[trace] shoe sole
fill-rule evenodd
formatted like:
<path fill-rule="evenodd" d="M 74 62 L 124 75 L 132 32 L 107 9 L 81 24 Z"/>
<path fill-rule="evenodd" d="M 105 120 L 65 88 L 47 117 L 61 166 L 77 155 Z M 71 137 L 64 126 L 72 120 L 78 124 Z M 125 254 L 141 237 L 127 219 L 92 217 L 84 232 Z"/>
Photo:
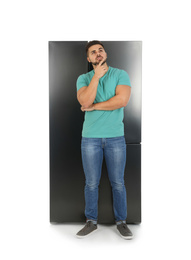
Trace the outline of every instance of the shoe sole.
<path fill-rule="evenodd" d="M 117 230 L 119 234 L 123 239 L 130 240 L 133 238 L 133 234 L 132 236 L 125 236 L 121 235 L 121 234 L 118 229 Z"/>
<path fill-rule="evenodd" d="M 98 230 L 96 229 L 90 233 L 86 235 L 82 236 L 76 234 L 76 237 L 80 239 L 83 239 L 90 236 Z"/>

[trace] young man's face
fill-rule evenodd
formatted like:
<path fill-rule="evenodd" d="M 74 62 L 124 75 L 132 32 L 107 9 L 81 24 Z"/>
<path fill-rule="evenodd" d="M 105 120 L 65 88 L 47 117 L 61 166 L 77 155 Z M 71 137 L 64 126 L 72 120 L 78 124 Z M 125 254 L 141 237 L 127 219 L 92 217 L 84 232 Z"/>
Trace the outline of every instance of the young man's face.
<path fill-rule="evenodd" d="M 102 46 L 103 45 L 98 44 L 91 46 L 88 50 L 88 54 L 87 52 L 88 57 L 87 58 L 88 62 L 90 62 L 94 65 L 96 66 L 96 65 L 100 63 L 100 61 L 105 62 L 107 58 L 107 54 Z"/>

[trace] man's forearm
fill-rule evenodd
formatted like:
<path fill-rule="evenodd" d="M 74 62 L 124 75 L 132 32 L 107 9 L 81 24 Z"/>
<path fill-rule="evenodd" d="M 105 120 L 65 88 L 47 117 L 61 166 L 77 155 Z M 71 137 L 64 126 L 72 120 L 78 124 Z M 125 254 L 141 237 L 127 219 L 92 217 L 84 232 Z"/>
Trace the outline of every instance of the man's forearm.
<path fill-rule="evenodd" d="M 99 84 L 99 78 L 94 75 L 89 85 L 86 89 L 86 90 L 83 91 L 80 96 L 81 104 L 83 104 L 83 107 L 89 107 L 94 101 L 96 97 L 98 84 Z"/>
<path fill-rule="evenodd" d="M 122 107 L 125 107 L 126 105 L 126 103 L 125 103 L 123 98 L 121 96 L 117 95 L 108 100 L 107 101 L 94 104 L 93 103 L 94 110 L 113 110 L 118 109 Z"/>

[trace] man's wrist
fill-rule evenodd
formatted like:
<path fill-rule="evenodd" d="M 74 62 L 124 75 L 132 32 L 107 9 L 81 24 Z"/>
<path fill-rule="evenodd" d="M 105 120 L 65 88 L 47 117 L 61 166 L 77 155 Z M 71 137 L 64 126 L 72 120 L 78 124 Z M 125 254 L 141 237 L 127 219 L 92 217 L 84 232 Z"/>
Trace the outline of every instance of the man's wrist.
<path fill-rule="evenodd" d="M 94 110 L 97 110 L 98 108 L 98 103 L 94 103 L 93 106 Z"/>
<path fill-rule="evenodd" d="M 95 74 L 94 73 L 94 77 L 93 75 L 94 79 L 95 79 L 99 81 L 100 78 Z"/>

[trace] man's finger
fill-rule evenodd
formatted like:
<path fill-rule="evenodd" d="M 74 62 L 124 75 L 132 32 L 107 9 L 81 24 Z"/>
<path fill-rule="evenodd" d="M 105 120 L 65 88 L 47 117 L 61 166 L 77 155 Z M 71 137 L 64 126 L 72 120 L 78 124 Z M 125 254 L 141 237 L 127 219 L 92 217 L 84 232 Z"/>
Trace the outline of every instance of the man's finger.
<path fill-rule="evenodd" d="M 99 63 L 99 67 L 100 65 L 101 67 L 104 62 L 103 58 Z"/>

